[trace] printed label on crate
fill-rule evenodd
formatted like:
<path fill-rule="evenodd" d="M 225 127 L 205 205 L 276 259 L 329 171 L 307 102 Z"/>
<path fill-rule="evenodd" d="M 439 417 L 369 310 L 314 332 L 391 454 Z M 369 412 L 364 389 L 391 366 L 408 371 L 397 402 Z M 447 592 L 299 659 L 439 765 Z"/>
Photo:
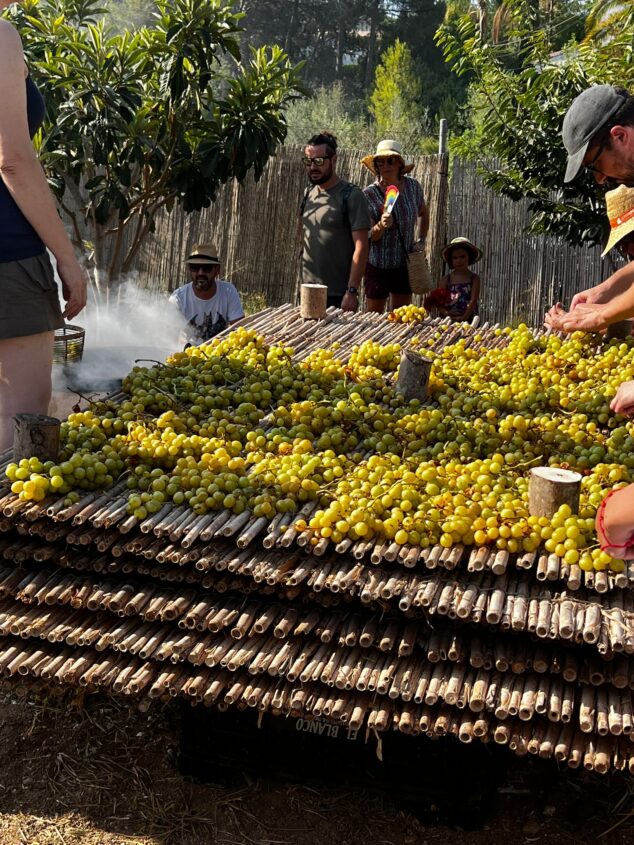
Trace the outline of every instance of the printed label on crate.
<path fill-rule="evenodd" d="M 359 730 L 331 723 L 326 720 L 321 718 L 311 719 L 297 718 L 295 721 L 295 729 L 299 732 L 315 734 L 335 739 L 344 739 L 348 741 L 354 741 L 358 738 Z"/>

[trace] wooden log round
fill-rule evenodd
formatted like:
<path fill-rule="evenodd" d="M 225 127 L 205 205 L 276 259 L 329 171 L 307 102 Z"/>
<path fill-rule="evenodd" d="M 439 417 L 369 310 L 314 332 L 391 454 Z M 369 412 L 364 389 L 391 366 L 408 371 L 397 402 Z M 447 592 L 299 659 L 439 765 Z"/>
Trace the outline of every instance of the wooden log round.
<path fill-rule="evenodd" d="M 574 514 L 578 512 L 581 480 L 582 476 L 578 473 L 572 471 L 550 467 L 538 467 L 530 470 L 529 479 L 529 511 L 531 516 L 544 517 L 552 517 L 562 505 L 568 505 Z"/>
<path fill-rule="evenodd" d="M 302 284 L 300 298 L 300 314 L 303 319 L 323 319 L 326 315 L 328 286 L 317 284 Z"/>
<path fill-rule="evenodd" d="M 428 396 L 428 384 L 432 366 L 432 360 L 408 349 L 403 351 L 400 363 L 396 388 L 397 392 L 403 395 L 406 400 L 417 399 L 424 402 Z"/>
<path fill-rule="evenodd" d="M 59 453 L 60 422 L 57 418 L 41 415 L 21 413 L 14 417 L 15 423 L 13 445 L 13 455 L 15 462 L 24 458 L 37 457 L 43 461 L 52 460 L 56 461 Z"/>

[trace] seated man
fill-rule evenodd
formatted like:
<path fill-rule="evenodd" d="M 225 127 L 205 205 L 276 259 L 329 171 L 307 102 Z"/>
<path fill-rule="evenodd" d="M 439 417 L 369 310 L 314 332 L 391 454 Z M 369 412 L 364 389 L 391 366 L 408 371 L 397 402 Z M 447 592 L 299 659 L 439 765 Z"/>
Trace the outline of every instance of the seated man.
<path fill-rule="evenodd" d="M 186 262 L 191 276 L 191 282 L 175 290 L 170 297 L 169 302 L 176 306 L 188 324 L 184 331 L 184 342 L 188 345 L 198 345 L 210 339 L 244 316 L 243 310 L 238 292 L 232 284 L 219 278 L 220 266 L 217 249 L 212 242 L 195 245 Z"/>

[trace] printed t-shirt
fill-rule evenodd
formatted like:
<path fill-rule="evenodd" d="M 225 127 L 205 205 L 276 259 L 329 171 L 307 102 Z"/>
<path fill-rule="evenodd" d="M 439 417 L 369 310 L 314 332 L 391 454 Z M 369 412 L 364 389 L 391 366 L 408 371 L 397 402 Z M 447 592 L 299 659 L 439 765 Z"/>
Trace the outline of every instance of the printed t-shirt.
<path fill-rule="evenodd" d="M 244 314 L 239 295 L 235 287 L 229 282 L 216 279 L 216 294 L 211 299 L 202 299 L 194 293 L 192 282 L 175 290 L 170 297 L 169 302 L 175 305 L 187 321 L 188 325 L 184 331 L 184 341 L 196 345 L 208 340 L 226 328 L 229 323 L 242 318 Z"/>

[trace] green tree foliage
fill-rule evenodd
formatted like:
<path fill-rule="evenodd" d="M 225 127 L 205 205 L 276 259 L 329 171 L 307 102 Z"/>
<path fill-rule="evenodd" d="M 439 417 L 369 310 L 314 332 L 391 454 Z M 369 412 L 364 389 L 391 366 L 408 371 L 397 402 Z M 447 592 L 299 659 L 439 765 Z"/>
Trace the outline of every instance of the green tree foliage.
<path fill-rule="evenodd" d="M 153 25 L 117 35 L 108 30 L 98 0 L 27 0 L 12 12 L 22 36 L 28 63 L 47 97 L 47 117 L 41 142 L 42 162 L 72 224 L 76 245 L 91 248 L 97 289 L 103 293 L 133 267 L 140 246 L 153 228 L 157 211 L 180 203 L 187 212 L 209 205 L 220 185 L 234 177 L 241 181 L 251 171 L 259 178 L 267 161 L 287 134 L 283 108 L 301 92 L 298 74 L 279 47 L 258 48 L 243 62 L 239 52 L 240 17 L 225 0 L 156 0 L 158 15 Z M 233 74 L 223 74 L 219 58 L 232 59 Z"/>
<path fill-rule="evenodd" d="M 296 101 L 290 104 L 286 112 L 288 127 L 287 143 L 305 144 L 309 137 L 323 130 L 331 131 L 336 135 L 340 148 L 370 149 L 376 145 L 376 131 L 361 110 L 353 111 L 342 83 L 338 81 L 327 87 L 321 86 L 312 97 Z"/>
<path fill-rule="evenodd" d="M 547 29 L 539 26 L 538 9 L 529 0 L 507 0 L 512 12 L 512 25 L 508 37 L 514 46 L 517 68 L 508 68 L 495 45 L 481 39 L 478 24 L 470 15 L 465 15 L 455 24 L 441 27 L 437 36 L 447 60 L 456 73 L 471 75 L 472 126 L 453 146 L 462 155 L 480 160 L 484 182 L 498 192 L 515 200 L 528 197 L 532 216 L 529 231 L 557 236 L 573 244 L 603 243 L 606 223 L 603 196 L 589 173 L 569 185 L 563 184 L 567 156 L 560 135 L 564 115 L 575 96 L 593 83 L 627 84 L 631 79 L 632 37 L 622 36 L 620 49 L 614 50 L 615 43 L 604 47 L 580 45 L 564 52 L 564 61 L 551 61 L 553 44 Z"/>
<path fill-rule="evenodd" d="M 586 41 L 591 42 L 606 43 L 627 33 L 634 34 L 634 4 L 629 0 L 594 0 L 586 19 Z"/>
<path fill-rule="evenodd" d="M 402 42 L 398 40 L 382 55 L 380 63 L 376 69 L 374 87 L 370 97 L 370 111 L 374 118 L 377 136 L 384 138 L 397 138 L 411 149 L 414 143 L 427 129 L 425 116 L 418 105 L 421 93 L 421 83 L 414 71 L 411 53 L 408 47 Z"/>

